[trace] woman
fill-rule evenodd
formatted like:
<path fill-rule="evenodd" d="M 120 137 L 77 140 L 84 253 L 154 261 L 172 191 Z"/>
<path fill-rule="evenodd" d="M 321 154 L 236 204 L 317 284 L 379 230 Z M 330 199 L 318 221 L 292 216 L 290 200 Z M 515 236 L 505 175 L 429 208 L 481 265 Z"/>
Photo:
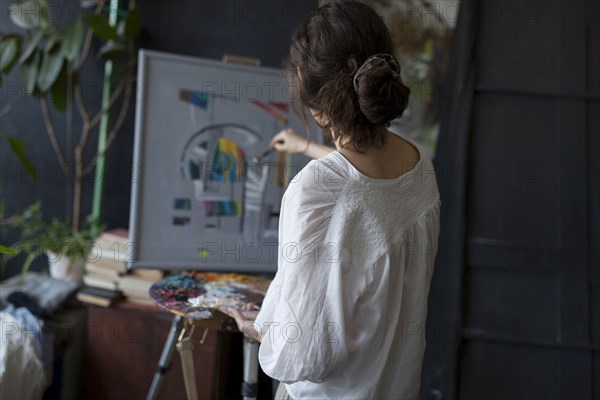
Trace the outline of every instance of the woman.
<path fill-rule="evenodd" d="M 390 121 L 402 115 L 408 103 L 409 89 L 402 83 L 399 66 L 393 55 L 389 32 L 380 17 L 366 5 L 351 1 L 327 3 L 309 15 L 295 33 L 285 67 L 298 92 L 298 98 L 335 143 L 335 150 L 307 142 L 289 128 L 274 137 L 272 144 L 278 151 L 303 152 L 315 158 L 291 182 L 283 197 L 280 216 L 278 270 L 257 316 L 232 310 L 240 328 L 247 336 L 260 341 L 259 361 L 266 374 L 280 381 L 277 398 L 309 399 L 344 398 L 367 399 L 371 398 L 412 399 L 418 397 L 423 354 L 427 299 L 438 241 L 440 200 L 431 160 L 420 145 L 386 130 Z M 258 330 L 248 329 L 255 316 Z"/>

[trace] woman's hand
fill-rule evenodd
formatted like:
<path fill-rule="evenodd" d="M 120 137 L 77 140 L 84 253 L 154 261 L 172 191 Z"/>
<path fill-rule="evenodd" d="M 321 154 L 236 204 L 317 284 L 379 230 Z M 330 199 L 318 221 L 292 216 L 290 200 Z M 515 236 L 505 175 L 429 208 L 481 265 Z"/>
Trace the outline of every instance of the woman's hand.
<path fill-rule="evenodd" d="M 270 143 L 270 147 L 274 148 L 278 151 L 292 154 L 297 153 L 302 153 L 311 158 L 320 158 L 332 152 L 334 149 L 326 146 L 320 145 L 314 142 L 310 142 L 305 138 L 301 136 L 292 128 L 286 128 L 274 136 Z"/>
<path fill-rule="evenodd" d="M 304 153 L 308 146 L 308 141 L 297 133 L 294 129 L 290 128 L 286 128 L 275 135 L 272 139 L 270 143 L 270 147 L 274 148 L 278 151 L 282 152 L 286 152 L 291 154 L 298 153 Z"/>
<path fill-rule="evenodd" d="M 248 338 L 257 342 L 261 342 L 262 338 L 261 332 L 255 329 L 254 322 L 258 314 L 258 311 L 241 311 L 233 307 L 224 307 L 222 311 L 234 318 L 237 324 L 239 330 Z"/>

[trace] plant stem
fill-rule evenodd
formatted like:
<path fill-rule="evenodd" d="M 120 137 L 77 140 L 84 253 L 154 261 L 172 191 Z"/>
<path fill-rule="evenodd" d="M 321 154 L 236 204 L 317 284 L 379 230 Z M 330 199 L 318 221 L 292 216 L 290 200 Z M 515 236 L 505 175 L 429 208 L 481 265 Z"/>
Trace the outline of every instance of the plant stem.
<path fill-rule="evenodd" d="M 71 180 L 73 180 L 73 175 L 65 161 L 64 155 L 57 138 L 53 123 L 50 116 L 48 106 L 47 100 L 45 97 L 41 97 L 40 102 L 41 107 L 44 121 L 48 135 L 57 158 L 62 169 L 69 178 Z"/>
<path fill-rule="evenodd" d="M 121 81 L 112 93 L 110 98 L 107 104 L 101 108 L 101 110 L 91 119 L 90 123 L 90 127 L 93 128 L 101 121 L 104 115 L 108 113 L 108 112 L 112 107 L 118 98 L 122 93 L 125 86 L 125 81 Z"/>
<path fill-rule="evenodd" d="M 74 182 L 73 203 L 72 226 L 72 232 L 76 234 L 79 230 L 79 222 L 81 214 L 81 208 L 83 185 L 83 170 L 82 149 L 78 145 L 75 150 L 75 173 Z"/>
<path fill-rule="evenodd" d="M 81 55 L 78 63 L 76 67 L 76 71 L 80 71 L 88 57 L 91 45 L 91 43 L 93 36 L 93 32 L 91 28 L 87 28 L 86 35 L 85 37 Z M 94 12 L 96 15 L 100 14 L 104 5 L 107 0 L 100 0 L 98 3 Z"/>

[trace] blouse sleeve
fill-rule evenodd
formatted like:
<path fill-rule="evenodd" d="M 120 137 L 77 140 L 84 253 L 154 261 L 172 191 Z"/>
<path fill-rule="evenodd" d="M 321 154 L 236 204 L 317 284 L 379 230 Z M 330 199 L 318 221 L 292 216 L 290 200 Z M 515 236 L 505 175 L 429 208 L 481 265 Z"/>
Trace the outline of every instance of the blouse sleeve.
<path fill-rule="evenodd" d="M 339 290 L 335 276 L 338 272 L 338 266 L 326 257 L 324 241 L 335 201 L 325 188 L 326 184 L 323 180 L 316 180 L 304 175 L 299 181 L 291 183 L 283 198 L 280 215 L 279 238 L 278 271 L 267 293 L 256 321 L 263 334 L 259 352 L 259 362 L 266 374 L 282 382 L 289 383 L 308 380 L 314 382 L 321 382 L 341 363 L 345 356 L 344 331 L 345 326 Z"/>

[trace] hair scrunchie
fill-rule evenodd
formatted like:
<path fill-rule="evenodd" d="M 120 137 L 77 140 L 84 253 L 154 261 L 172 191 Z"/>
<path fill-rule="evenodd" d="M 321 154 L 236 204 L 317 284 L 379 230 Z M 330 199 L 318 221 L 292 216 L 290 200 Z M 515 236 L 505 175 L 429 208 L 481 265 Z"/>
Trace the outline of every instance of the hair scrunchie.
<path fill-rule="evenodd" d="M 393 55 L 389 54 L 377 54 L 368 58 L 362 65 L 355 74 L 353 79 L 354 89 L 358 94 L 358 78 L 367 72 L 373 69 L 381 66 L 387 63 L 390 67 L 394 73 L 395 78 L 399 76 L 401 69 L 399 64 Z"/>

